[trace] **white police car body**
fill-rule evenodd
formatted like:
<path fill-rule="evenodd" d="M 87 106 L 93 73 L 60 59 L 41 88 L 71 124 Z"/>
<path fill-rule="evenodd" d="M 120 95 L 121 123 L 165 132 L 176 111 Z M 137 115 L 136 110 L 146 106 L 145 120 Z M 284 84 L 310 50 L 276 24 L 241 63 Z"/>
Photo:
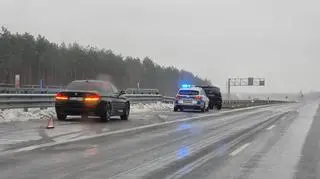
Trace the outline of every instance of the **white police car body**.
<path fill-rule="evenodd" d="M 176 96 L 175 104 L 174 107 L 174 111 L 178 111 L 178 110 L 182 111 L 185 109 L 201 110 L 203 112 L 208 111 L 209 107 L 209 99 L 206 95 L 205 91 L 202 88 L 189 85 L 183 85 L 182 88 L 180 88 Z"/>

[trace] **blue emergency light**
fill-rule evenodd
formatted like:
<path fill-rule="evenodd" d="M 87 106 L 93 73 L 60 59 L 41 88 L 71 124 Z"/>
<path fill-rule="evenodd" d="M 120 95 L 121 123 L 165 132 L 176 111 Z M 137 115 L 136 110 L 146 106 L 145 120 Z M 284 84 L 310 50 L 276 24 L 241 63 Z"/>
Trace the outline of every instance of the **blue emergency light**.
<path fill-rule="evenodd" d="M 193 86 L 189 84 L 182 84 L 181 87 L 184 88 L 191 88 Z"/>

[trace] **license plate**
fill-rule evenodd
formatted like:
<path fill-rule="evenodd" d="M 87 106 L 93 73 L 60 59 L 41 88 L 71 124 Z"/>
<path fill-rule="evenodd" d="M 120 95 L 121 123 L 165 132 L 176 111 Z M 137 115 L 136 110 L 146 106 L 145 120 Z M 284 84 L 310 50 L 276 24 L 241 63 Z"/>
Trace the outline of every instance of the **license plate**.
<path fill-rule="evenodd" d="M 83 98 L 81 97 L 70 97 L 70 100 L 77 101 L 83 101 Z"/>
<path fill-rule="evenodd" d="M 183 103 L 186 103 L 191 104 L 192 102 L 192 100 L 183 100 Z"/>

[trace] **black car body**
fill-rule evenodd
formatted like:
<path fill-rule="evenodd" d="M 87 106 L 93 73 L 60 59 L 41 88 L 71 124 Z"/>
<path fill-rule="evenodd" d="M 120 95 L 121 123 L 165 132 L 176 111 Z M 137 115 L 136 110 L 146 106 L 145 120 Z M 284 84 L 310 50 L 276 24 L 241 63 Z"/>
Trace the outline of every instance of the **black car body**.
<path fill-rule="evenodd" d="M 209 104 L 209 108 L 212 109 L 215 107 L 219 110 L 222 108 L 222 98 L 220 88 L 215 86 L 198 86 L 196 87 L 201 87 L 205 92 L 210 101 Z"/>
<path fill-rule="evenodd" d="M 108 121 L 111 116 L 120 116 L 122 120 L 127 120 L 129 115 L 130 109 L 130 104 L 128 100 L 123 96 L 124 92 L 123 91 L 119 92 L 117 88 L 112 84 L 108 82 L 97 80 L 76 80 L 67 85 L 66 89 L 58 93 L 57 92 L 55 106 L 58 120 L 64 120 L 69 115 L 96 116 L 100 116 L 103 121 Z"/>

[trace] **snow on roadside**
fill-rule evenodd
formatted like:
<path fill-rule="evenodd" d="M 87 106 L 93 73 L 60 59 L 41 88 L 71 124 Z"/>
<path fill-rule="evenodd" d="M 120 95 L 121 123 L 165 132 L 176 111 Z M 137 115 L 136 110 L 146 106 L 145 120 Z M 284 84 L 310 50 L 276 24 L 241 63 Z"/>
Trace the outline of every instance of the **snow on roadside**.
<path fill-rule="evenodd" d="M 173 109 L 173 104 L 164 103 L 160 102 L 156 102 L 158 103 L 143 104 L 141 103 L 137 104 L 133 104 L 131 107 L 131 112 L 134 113 L 146 112 L 159 111 L 169 111 Z"/>
<path fill-rule="evenodd" d="M 49 108 L 41 110 L 37 108 L 33 108 L 35 109 L 29 109 L 28 112 L 24 112 L 24 110 L 22 109 L 11 109 L 0 111 L 0 123 L 5 123 L 17 121 L 41 120 L 42 120 L 46 119 L 51 116 L 56 116 L 55 109 L 53 108 Z M 131 105 L 131 112 L 134 113 L 150 112 L 155 111 L 168 111 L 173 109 L 173 104 L 170 104 L 158 102 L 159 103 L 141 104 L 135 104 Z"/>
<path fill-rule="evenodd" d="M 55 113 L 55 112 L 54 108 L 49 108 L 41 110 L 37 108 L 33 108 L 35 109 L 29 109 L 28 112 L 24 112 L 24 110 L 22 109 L 10 109 L 2 111 L 0 111 L 0 123 L 5 123 L 17 121 L 27 121 L 31 120 L 42 119 L 48 117 L 57 115 Z"/>

